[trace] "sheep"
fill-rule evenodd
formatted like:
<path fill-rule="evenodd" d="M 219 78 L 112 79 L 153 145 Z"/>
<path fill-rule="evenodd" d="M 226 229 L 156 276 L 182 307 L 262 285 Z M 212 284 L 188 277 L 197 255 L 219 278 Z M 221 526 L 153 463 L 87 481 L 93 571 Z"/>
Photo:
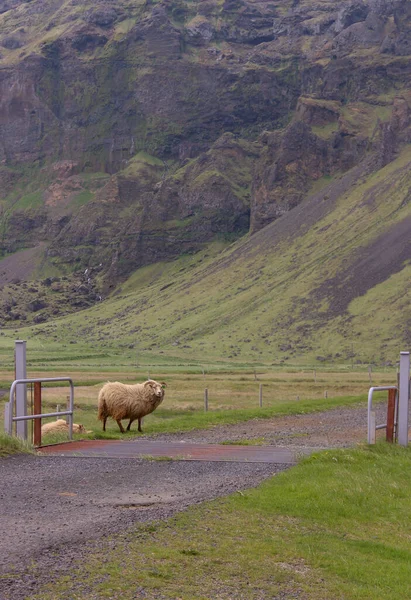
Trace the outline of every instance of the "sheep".
<path fill-rule="evenodd" d="M 63 419 L 58 419 L 58 420 L 44 424 L 41 428 L 41 435 L 43 436 L 51 433 L 55 433 L 68 432 L 69 426 L 67 422 Z M 89 433 L 82 424 L 73 423 L 73 433 Z"/>
<path fill-rule="evenodd" d="M 106 421 L 110 415 L 117 423 L 120 429 L 121 433 L 126 433 L 121 422 L 122 419 L 130 419 L 126 430 L 130 432 L 130 427 L 134 420 L 138 419 L 138 431 L 142 432 L 141 424 L 143 417 L 153 412 L 159 405 L 163 401 L 165 384 L 149 379 L 147 382 L 129 385 L 118 382 L 107 382 L 100 391 L 98 398 L 98 419 L 103 421 L 103 431 L 106 431 Z"/>

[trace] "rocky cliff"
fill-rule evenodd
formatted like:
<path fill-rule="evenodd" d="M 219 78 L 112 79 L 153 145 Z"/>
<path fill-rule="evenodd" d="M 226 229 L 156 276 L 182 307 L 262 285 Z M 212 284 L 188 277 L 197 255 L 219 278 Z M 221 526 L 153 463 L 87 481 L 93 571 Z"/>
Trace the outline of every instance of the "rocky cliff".
<path fill-rule="evenodd" d="M 392 161 L 401 146 L 411 141 L 411 3 L 406 0 L 344 0 L 340 2 L 307 0 L 260 1 L 244 0 L 165 0 L 159 1 L 89 0 L 0 0 L 0 117 L 1 247 L 4 253 L 44 242 L 47 261 L 58 269 L 81 270 L 102 264 L 99 274 L 104 292 L 139 266 L 195 251 L 218 236 L 233 238 L 258 230 L 299 204 L 308 193 L 318 190 L 373 152 L 375 171 Z"/>

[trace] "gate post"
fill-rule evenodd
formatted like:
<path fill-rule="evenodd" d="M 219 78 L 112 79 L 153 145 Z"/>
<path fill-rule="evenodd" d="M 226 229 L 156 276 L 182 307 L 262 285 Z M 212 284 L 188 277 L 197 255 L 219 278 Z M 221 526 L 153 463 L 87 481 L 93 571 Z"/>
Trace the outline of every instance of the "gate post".
<path fill-rule="evenodd" d="M 42 393 L 41 382 L 34 382 L 34 398 L 33 413 L 34 415 L 41 414 L 42 408 L 42 404 L 41 395 Z M 41 446 L 41 419 L 34 419 L 33 426 L 33 446 L 37 447 Z"/>
<path fill-rule="evenodd" d="M 404 446 L 408 446 L 408 417 L 409 399 L 410 377 L 410 352 L 400 352 L 399 394 L 398 413 L 398 444 Z"/>
<path fill-rule="evenodd" d="M 396 408 L 396 403 L 397 393 L 395 389 L 390 389 L 388 392 L 387 418 L 386 435 L 386 441 L 392 443 L 394 442 L 395 416 Z"/>
<path fill-rule="evenodd" d="M 26 341 L 17 340 L 19 341 L 15 341 L 15 379 L 27 379 L 26 370 Z M 16 416 L 27 416 L 27 388 L 26 384 L 18 384 L 16 387 Z M 17 421 L 16 426 L 16 430 L 17 436 L 27 441 L 27 421 Z M 10 397 L 10 409 L 12 409 L 12 400 Z"/>

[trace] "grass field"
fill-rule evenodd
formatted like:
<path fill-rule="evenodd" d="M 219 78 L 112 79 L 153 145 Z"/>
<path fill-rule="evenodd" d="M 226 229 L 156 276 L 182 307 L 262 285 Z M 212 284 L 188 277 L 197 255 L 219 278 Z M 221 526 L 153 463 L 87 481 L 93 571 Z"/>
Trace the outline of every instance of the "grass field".
<path fill-rule="evenodd" d="M 75 422 L 84 424 L 92 433 L 85 437 L 122 437 L 115 422 L 110 419 L 107 424 L 107 433 L 103 434 L 101 424 L 97 419 L 97 397 L 102 384 L 108 380 L 118 380 L 128 382 L 144 381 L 148 376 L 167 383 L 165 401 L 155 412 L 144 419 L 143 429 L 145 433 L 174 432 L 207 427 L 218 424 L 228 424 L 258 417 L 266 418 L 276 415 L 294 414 L 322 410 L 335 406 L 349 405 L 361 401 L 365 403 L 370 381 L 369 372 L 309 371 L 279 372 L 267 369 L 224 372 L 219 370 L 196 373 L 194 368 L 184 371 L 182 367 L 177 370 L 173 367 L 134 371 L 126 368 L 96 370 L 76 367 L 63 373 L 73 378 L 75 386 Z M 68 386 L 63 384 L 57 387 L 42 387 L 42 403 L 44 412 L 55 412 L 58 406 L 64 411 L 68 397 Z M 396 380 L 395 369 L 391 371 L 372 373 L 372 385 L 393 384 Z M 50 369 L 46 371 L 29 368 L 30 378 L 58 375 Z M 0 375 L 1 384 L 8 388 L 14 376 L 8 371 L 1 370 Z M 204 412 L 204 389 L 208 388 L 209 410 Z M 262 385 L 263 408 L 259 408 L 259 390 Z M 32 405 L 32 389 L 28 387 L 28 404 Z M 54 437 L 43 440 L 56 441 Z M 1 419 L 3 414 L 0 403 Z"/>
<path fill-rule="evenodd" d="M 411 451 L 406 449 L 380 444 L 374 447 L 322 452 L 304 460 L 295 468 L 277 475 L 257 488 L 192 508 L 166 521 L 137 526 L 123 535 L 99 542 L 99 549 L 82 557 L 81 564 L 74 565 L 70 575 L 60 577 L 58 583 L 44 587 L 32 600 L 135 598 L 136 589 L 144 591 L 144 599 L 167 598 L 175 600 L 260 600 L 264 598 L 296 598 L 305 600 L 409 600 L 411 587 L 409 538 L 411 479 Z M 368 371 L 331 371 L 258 369 L 223 371 L 219 366 L 200 373 L 198 367 L 164 367 L 150 370 L 150 376 L 167 382 L 166 399 L 163 406 L 145 419 L 143 426 L 145 433 L 180 431 L 242 421 L 252 418 L 309 412 L 361 402 L 365 405 L 370 379 Z M 144 380 L 148 375 L 147 369 L 134 370 L 117 364 L 96 369 L 83 365 L 66 372 L 75 382 L 75 420 L 93 431 L 87 437 L 121 438 L 116 423 L 109 421 L 107 434 L 103 434 L 96 418 L 96 399 L 102 383 L 109 378 L 127 381 Z M 43 407 L 49 411 L 64 405 L 67 397 L 67 386 L 43 388 Z M 395 383 L 396 371 L 372 373 L 372 385 Z M 14 446 L 0 436 L 0 455 L 22 451 L 21 446 Z M 35 369 L 33 364 L 28 372 L 31 377 L 56 375 L 53 369 Z M 0 372 L 3 387 L 11 382 L 13 375 L 7 368 Z M 209 391 L 209 411 L 204 413 L 203 396 L 206 386 Z M 51 443 L 63 440 L 62 436 L 50 436 L 43 441 Z M 260 384 L 263 388 L 263 409 L 258 406 Z M 265 443 L 261 437 L 246 443 Z"/>
<path fill-rule="evenodd" d="M 34 451 L 30 443 L 26 443 L 18 438 L 5 435 L 1 430 L 0 435 L 0 458 L 13 454 L 22 453 L 30 453 Z"/>
<path fill-rule="evenodd" d="M 108 598 L 133 599 L 138 589 L 146 599 L 162 598 L 187 600 L 295 598 L 309 600 L 404 600 L 410 599 L 411 583 L 409 532 L 411 524 L 410 496 L 411 492 L 411 453 L 409 449 L 383 445 L 355 450 L 327 451 L 310 457 L 291 470 L 277 475 L 257 488 L 193 508 L 165 522 L 138 526 L 126 534 L 101 542 L 98 551 L 82 557 L 81 564 L 74 566 L 69 576 L 61 577 L 57 584 L 44 588 L 35 598 L 41 600 Z"/>

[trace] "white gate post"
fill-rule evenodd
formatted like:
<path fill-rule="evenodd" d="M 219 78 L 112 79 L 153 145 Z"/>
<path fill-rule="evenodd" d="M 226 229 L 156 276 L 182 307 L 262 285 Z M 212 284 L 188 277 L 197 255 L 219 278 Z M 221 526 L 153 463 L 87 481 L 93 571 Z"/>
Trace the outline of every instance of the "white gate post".
<path fill-rule="evenodd" d="M 410 364 L 410 352 L 400 352 L 399 392 L 398 415 L 398 433 L 397 437 L 399 445 L 408 446 L 408 421 L 409 399 Z"/>
<path fill-rule="evenodd" d="M 17 340 L 19 341 L 15 341 L 15 379 L 27 379 L 26 368 L 26 341 Z M 16 416 L 27 416 L 27 388 L 26 384 L 18 384 L 16 387 Z M 17 421 L 16 426 L 16 430 L 17 436 L 27 440 L 27 421 Z M 10 411 L 12 408 L 12 398 L 10 398 Z"/>

